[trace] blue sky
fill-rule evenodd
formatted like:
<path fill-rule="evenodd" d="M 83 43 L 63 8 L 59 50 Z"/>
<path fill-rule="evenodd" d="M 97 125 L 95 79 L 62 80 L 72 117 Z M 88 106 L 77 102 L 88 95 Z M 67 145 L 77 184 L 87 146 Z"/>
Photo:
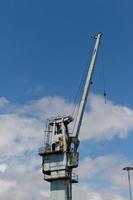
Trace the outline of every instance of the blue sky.
<path fill-rule="evenodd" d="M 44 90 L 37 95 L 43 96 L 44 94 L 49 95 L 60 95 L 71 99 L 76 90 L 78 84 L 81 79 L 81 76 L 89 58 L 90 47 L 91 41 L 90 37 L 96 32 L 101 31 L 104 33 L 101 52 L 104 60 L 104 64 L 106 75 L 107 88 L 111 99 L 115 100 L 116 102 L 126 104 L 132 106 L 132 51 L 133 28 L 132 27 L 132 1 L 128 0 L 129 1 L 113 1 L 95 0 L 89 2 L 85 0 L 84 2 L 78 1 L 56 1 L 22 1 L 5 1 L 0 2 L 0 13 L 1 17 L 0 22 L 1 27 L 0 38 L 0 50 L 1 60 L 0 58 L 1 72 L 0 78 L 1 82 L 1 96 L 6 96 L 16 102 L 25 102 L 33 97 L 37 97 L 34 93 L 34 88 L 43 88 Z M 99 59 L 95 75 L 95 83 L 94 92 L 100 93 L 102 89 L 102 83 L 100 75 L 102 62 Z M 56 88 L 52 86 L 56 84 Z"/>
<path fill-rule="evenodd" d="M 47 190 L 48 186 L 44 183 L 39 183 L 42 177 L 35 173 L 34 169 L 41 161 L 36 157 L 36 153 L 31 153 L 42 144 L 44 119 L 51 114 L 56 114 L 59 108 L 59 113 L 68 112 L 71 107 L 83 74 L 88 64 L 90 57 L 90 53 L 94 44 L 94 40 L 90 37 L 99 31 L 104 33 L 102 40 L 93 80 L 94 83 L 91 89 L 92 95 L 90 98 L 89 108 L 86 112 L 85 120 L 88 120 L 91 127 L 92 135 L 86 136 L 89 127 L 85 126 L 83 130 L 84 134 L 81 136 L 80 157 L 84 165 L 79 169 L 79 173 L 83 179 L 81 185 L 82 189 L 88 188 L 90 194 L 101 195 L 101 191 L 97 194 L 94 186 L 96 183 L 96 173 L 101 173 L 103 168 L 99 167 L 99 171 L 94 173 L 94 177 L 91 177 L 91 181 L 84 179 L 84 175 L 81 171 L 89 164 L 91 165 L 98 164 L 101 159 L 109 163 L 111 159 L 114 164 L 120 167 L 126 163 L 132 163 L 132 139 L 133 125 L 132 127 L 133 105 L 133 95 L 132 90 L 133 80 L 132 76 L 133 72 L 133 58 L 132 54 L 133 50 L 133 28 L 132 24 L 133 14 L 132 10 L 133 4 L 132 0 L 102 0 L 66 1 L 60 0 L 56 1 L 26 0 L 21 1 L 15 0 L 5 0 L 0 2 L 0 96 L 1 130 L 3 134 L 7 135 L 7 142 L 4 136 L 1 145 L 3 152 L 7 148 L 15 146 L 17 153 L 13 152 L 9 155 L 5 153 L 5 158 L 1 155 L 0 170 L 5 173 L 6 187 L 6 191 L 10 190 L 10 185 L 14 187 L 14 191 L 17 191 L 15 184 L 22 175 L 27 173 L 25 159 L 35 166 L 27 169 L 33 174 L 33 179 L 38 175 L 38 186 L 41 196 L 34 195 L 36 200 L 41 200 L 41 197 L 48 198 Z M 118 176 L 117 181 L 111 179 L 112 188 L 108 183 L 108 190 L 117 194 L 111 198 L 123 200 L 125 197 L 120 196 L 127 186 L 125 177 L 120 181 Z M 105 73 L 105 81 L 108 97 L 108 101 L 106 106 L 103 102 L 103 78 L 102 74 L 103 66 Z M 101 126 L 98 125 L 99 130 L 95 130 L 96 125 L 90 123 L 94 118 L 101 122 Z M 18 193 L 16 198 L 22 199 L 33 200 L 33 196 L 24 196 Z M 20 183 L 22 189 L 29 192 L 25 186 L 26 179 Z M 101 106 L 104 122 L 97 119 L 100 113 Z M 8 171 L 9 166 L 14 170 L 14 178 Z M 15 172 L 13 164 L 20 167 L 20 171 Z M 7 194 L 0 193 L 2 199 L 8 199 Z M 3 184 L 3 175 L 0 174 L 0 184 Z M 104 187 L 104 180 L 99 179 L 101 183 L 101 188 Z M 26 131 L 26 135 L 22 131 L 22 127 Z M 75 191 L 80 192 L 77 185 Z M 34 163 L 32 163 L 32 154 L 34 157 Z M 43 191 L 43 184 L 45 184 L 45 191 Z M 20 162 L 23 166 L 23 171 L 20 166 Z M 20 126 L 15 128 L 16 123 Z M 8 159 L 13 161 L 9 164 Z M 127 189 L 124 195 L 127 196 Z M 105 121 L 108 126 L 104 126 Z M 104 178 L 108 176 L 104 173 Z M 40 132 L 36 135 L 38 129 Z M 98 196 L 98 200 L 102 198 Z M 90 186 L 92 181 L 92 188 Z"/>

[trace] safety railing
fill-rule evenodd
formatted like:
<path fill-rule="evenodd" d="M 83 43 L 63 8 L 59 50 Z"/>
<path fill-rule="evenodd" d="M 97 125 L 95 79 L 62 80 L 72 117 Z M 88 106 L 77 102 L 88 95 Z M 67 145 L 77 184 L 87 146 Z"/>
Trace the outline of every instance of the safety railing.
<path fill-rule="evenodd" d="M 78 183 L 78 175 L 74 173 L 72 173 L 72 182 L 74 183 Z"/>

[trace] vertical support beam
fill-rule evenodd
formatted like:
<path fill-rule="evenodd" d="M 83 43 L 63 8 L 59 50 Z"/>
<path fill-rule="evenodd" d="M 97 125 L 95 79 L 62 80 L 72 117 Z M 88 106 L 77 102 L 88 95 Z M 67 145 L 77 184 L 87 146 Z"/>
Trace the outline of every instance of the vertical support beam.
<path fill-rule="evenodd" d="M 72 200 L 72 184 L 70 180 L 71 179 L 59 179 L 55 180 L 52 180 L 50 184 L 51 184 L 51 195 L 50 200 Z"/>

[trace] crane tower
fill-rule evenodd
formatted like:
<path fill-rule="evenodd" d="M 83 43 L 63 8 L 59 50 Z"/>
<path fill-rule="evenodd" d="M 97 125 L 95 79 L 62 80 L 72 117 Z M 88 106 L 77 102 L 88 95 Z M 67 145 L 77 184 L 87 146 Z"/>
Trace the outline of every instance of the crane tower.
<path fill-rule="evenodd" d="M 78 176 L 72 172 L 74 168 L 78 167 L 78 160 L 79 154 L 78 152 L 79 140 L 78 138 L 81 125 L 85 107 L 89 91 L 90 86 L 92 81 L 92 77 L 97 56 L 101 37 L 103 33 L 98 33 L 95 37 L 96 40 L 93 52 L 92 53 L 91 61 L 89 65 L 85 83 L 81 99 L 80 101 L 78 113 L 76 118 L 75 123 L 73 134 L 69 133 L 69 125 L 74 119 L 70 116 L 66 116 L 51 118 L 47 120 L 45 134 L 44 146 L 39 149 L 39 155 L 42 156 L 42 171 L 44 175 L 44 179 L 50 183 L 50 189 L 51 193 L 50 196 L 50 200 L 72 200 L 72 183 L 78 183 Z"/>

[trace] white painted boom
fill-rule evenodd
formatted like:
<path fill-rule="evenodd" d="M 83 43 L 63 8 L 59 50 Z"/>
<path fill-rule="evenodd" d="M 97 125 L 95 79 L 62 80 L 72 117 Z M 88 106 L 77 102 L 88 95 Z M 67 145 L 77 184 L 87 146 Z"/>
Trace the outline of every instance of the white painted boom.
<path fill-rule="evenodd" d="M 92 81 L 92 77 L 94 70 L 94 68 L 98 52 L 100 41 L 102 34 L 103 33 L 98 33 L 95 38 L 96 38 L 96 40 L 94 48 L 92 55 L 91 61 L 89 66 L 87 75 L 86 80 L 84 87 L 83 92 L 80 103 L 79 108 L 78 114 L 75 122 L 74 131 L 73 133 L 74 137 L 78 139 L 80 129 L 82 121 L 84 111 L 88 95 L 90 87 Z"/>

